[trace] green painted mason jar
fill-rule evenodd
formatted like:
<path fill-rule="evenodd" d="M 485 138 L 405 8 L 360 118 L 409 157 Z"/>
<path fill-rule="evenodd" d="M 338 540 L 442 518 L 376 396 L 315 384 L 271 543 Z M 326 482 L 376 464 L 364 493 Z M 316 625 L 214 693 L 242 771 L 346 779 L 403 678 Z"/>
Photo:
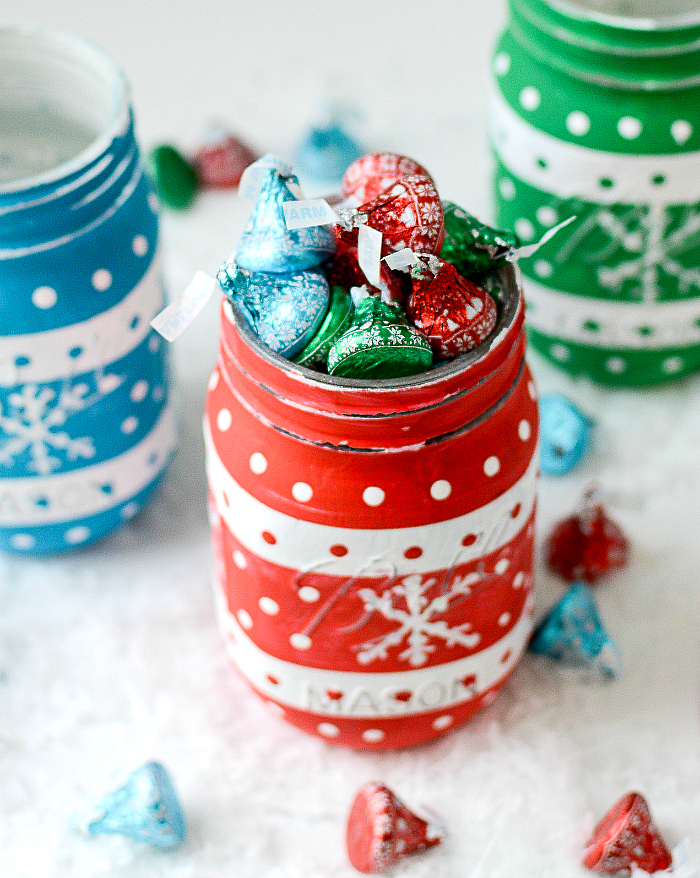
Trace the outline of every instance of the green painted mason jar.
<path fill-rule="evenodd" d="M 652 385 L 700 370 L 700 0 L 509 0 L 510 20 L 494 52 L 492 101 L 490 110 L 491 138 L 496 160 L 494 184 L 496 226 L 516 231 L 524 244 L 538 239 L 551 227 L 569 217 L 577 217 L 528 258 L 521 260 L 530 346 L 571 373 L 616 386 Z"/>

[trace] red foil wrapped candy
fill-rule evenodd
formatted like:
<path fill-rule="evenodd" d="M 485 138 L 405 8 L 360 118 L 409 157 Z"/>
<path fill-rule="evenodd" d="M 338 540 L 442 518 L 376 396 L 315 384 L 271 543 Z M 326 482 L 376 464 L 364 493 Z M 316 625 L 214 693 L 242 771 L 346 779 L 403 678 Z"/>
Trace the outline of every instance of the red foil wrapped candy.
<path fill-rule="evenodd" d="M 555 526 L 546 543 L 547 563 L 551 570 L 560 575 L 568 582 L 582 580 L 588 583 L 594 583 L 612 572 L 625 566 L 629 557 L 629 543 L 619 526 L 608 517 L 602 505 L 588 498 L 581 512 L 568 517 Z"/>
<path fill-rule="evenodd" d="M 384 287 L 380 289 L 372 286 L 367 279 L 359 264 L 357 250 L 354 246 L 339 253 L 332 264 L 326 271 L 327 278 L 330 284 L 340 286 L 349 291 L 354 287 L 368 286 L 371 291 L 386 293 L 391 300 L 401 303 L 405 301 L 410 285 L 410 278 L 406 273 L 391 271 L 382 260 L 380 267 L 380 278 Z"/>
<path fill-rule="evenodd" d="M 244 170 L 259 157 L 254 151 L 233 135 L 228 133 L 222 129 L 216 129 L 207 136 L 206 141 L 194 155 L 193 164 L 199 184 L 206 188 L 230 188 L 238 186 Z"/>
<path fill-rule="evenodd" d="M 478 346 L 494 329 L 497 318 L 497 309 L 494 300 L 487 292 L 461 276 L 450 263 L 435 259 L 437 274 L 428 268 L 413 278 L 413 290 L 407 302 L 407 312 L 414 325 L 426 334 L 436 357 L 440 359 L 449 359 L 460 355 Z"/>
<path fill-rule="evenodd" d="M 388 787 L 381 783 L 371 782 L 364 785 L 357 794 L 350 811 L 347 823 L 346 838 L 347 851 L 350 862 L 359 871 L 365 873 L 379 873 L 387 871 L 406 855 L 437 845 L 444 836 L 444 829 L 415 815 L 395 795 Z"/>
<path fill-rule="evenodd" d="M 352 196 L 361 204 L 371 201 L 387 188 L 403 177 L 413 175 L 425 176 L 431 179 L 426 169 L 413 159 L 403 155 L 391 153 L 369 153 L 358 158 L 349 165 L 344 173 L 341 186 L 345 198 Z"/>
<path fill-rule="evenodd" d="M 650 874 L 668 869 L 672 863 L 672 856 L 652 819 L 647 802 L 640 793 L 630 792 L 621 798 L 607 813 L 595 828 L 585 850 L 583 864 L 588 868 L 601 874 L 620 876 L 630 876 L 633 869 L 638 868 Z"/>

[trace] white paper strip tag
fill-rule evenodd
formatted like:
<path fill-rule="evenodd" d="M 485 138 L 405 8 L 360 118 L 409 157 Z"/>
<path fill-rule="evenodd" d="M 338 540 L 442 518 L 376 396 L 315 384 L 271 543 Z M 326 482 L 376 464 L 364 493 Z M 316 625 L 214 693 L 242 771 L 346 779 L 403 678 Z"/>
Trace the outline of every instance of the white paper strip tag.
<path fill-rule="evenodd" d="M 329 224 L 339 222 L 339 217 L 325 199 L 311 199 L 302 201 L 288 201 L 283 203 L 283 209 L 288 230 Z"/>
<path fill-rule="evenodd" d="M 178 301 L 171 303 L 150 321 L 150 325 L 169 342 L 173 341 L 186 329 L 207 303 L 217 285 L 217 281 L 202 271 L 198 271 Z"/>
<path fill-rule="evenodd" d="M 403 270 L 419 263 L 420 261 L 414 252 L 409 248 L 404 248 L 387 255 L 383 259 L 389 268 L 393 270 Z"/>
<path fill-rule="evenodd" d="M 533 255 L 540 247 L 554 236 L 557 232 L 576 219 L 576 215 L 570 217 L 548 230 L 539 241 L 516 249 L 506 257 L 507 261 L 514 262 L 522 258 L 527 258 Z"/>
<path fill-rule="evenodd" d="M 360 267 L 371 285 L 375 287 L 380 287 L 380 264 L 383 233 L 363 223 L 358 229 L 358 260 Z"/>
<path fill-rule="evenodd" d="M 266 171 L 271 168 L 278 170 L 282 176 L 286 177 L 292 174 L 292 167 L 282 159 L 272 154 L 267 154 L 245 168 L 240 180 L 238 190 L 239 196 L 254 201 L 259 196 L 262 186 L 262 181 Z"/>

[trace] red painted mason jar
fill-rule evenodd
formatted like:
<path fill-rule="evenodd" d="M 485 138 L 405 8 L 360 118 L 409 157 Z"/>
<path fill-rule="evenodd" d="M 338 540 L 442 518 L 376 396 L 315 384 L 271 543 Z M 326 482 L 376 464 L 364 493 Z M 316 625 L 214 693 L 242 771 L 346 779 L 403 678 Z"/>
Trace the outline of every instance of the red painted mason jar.
<path fill-rule="evenodd" d="M 538 413 L 535 388 L 524 357 L 523 302 L 510 266 L 504 273 L 505 295 L 494 334 L 474 351 L 417 376 L 365 383 L 316 373 L 280 357 L 259 342 L 235 307 L 223 301 L 218 361 L 210 380 L 206 404 L 205 435 L 219 616 L 231 661 L 273 711 L 307 732 L 349 747 L 383 749 L 413 745 L 442 735 L 490 702 L 517 665 L 531 636 L 533 543 L 536 498 Z"/>

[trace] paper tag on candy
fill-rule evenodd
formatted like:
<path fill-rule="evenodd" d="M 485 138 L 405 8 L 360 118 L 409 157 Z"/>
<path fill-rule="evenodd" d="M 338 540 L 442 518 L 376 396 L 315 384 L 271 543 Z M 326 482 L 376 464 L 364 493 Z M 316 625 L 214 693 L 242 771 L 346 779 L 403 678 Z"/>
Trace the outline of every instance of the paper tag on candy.
<path fill-rule="evenodd" d="M 419 259 L 413 251 L 409 248 L 404 248 L 387 255 L 383 258 L 387 266 L 393 270 L 405 270 L 419 263 Z"/>
<path fill-rule="evenodd" d="M 549 240 L 559 231 L 577 218 L 575 214 L 550 229 L 536 242 L 532 244 L 523 246 L 515 249 L 505 257 L 507 262 L 516 262 L 518 259 L 530 257 L 545 243 Z"/>
<path fill-rule="evenodd" d="M 260 193 L 265 172 L 271 168 L 276 169 L 282 176 L 286 177 L 292 175 L 292 167 L 282 159 L 272 154 L 266 154 L 246 168 L 241 177 L 238 189 L 239 196 L 250 200 L 256 200 Z"/>
<path fill-rule="evenodd" d="M 358 256 L 358 262 L 369 283 L 373 286 L 379 288 L 381 283 L 380 274 L 380 266 L 382 242 L 383 237 L 381 232 L 363 223 L 358 229 L 358 242 L 357 246 Z"/>
<path fill-rule="evenodd" d="M 178 301 L 171 303 L 150 321 L 150 325 L 169 342 L 173 341 L 186 329 L 207 303 L 217 285 L 217 281 L 202 271 L 198 271 Z"/>
<path fill-rule="evenodd" d="M 325 199 L 311 199 L 302 201 L 287 201 L 282 204 L 286 223 L 288 229 L 295 229 L 336 223 L 340 220 L 338 216 Z"/>

